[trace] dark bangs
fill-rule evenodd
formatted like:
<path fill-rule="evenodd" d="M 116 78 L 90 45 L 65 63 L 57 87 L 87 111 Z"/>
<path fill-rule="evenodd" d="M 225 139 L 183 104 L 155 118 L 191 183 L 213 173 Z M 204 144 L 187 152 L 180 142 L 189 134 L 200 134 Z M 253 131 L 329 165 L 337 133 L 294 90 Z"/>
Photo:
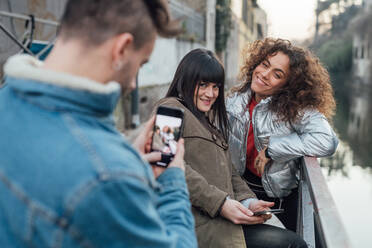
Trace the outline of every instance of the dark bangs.
<path fill-rule="evenodd" d="M 213 132 L 209 124 L 216 125 L 217 129 L 221 132 L 225 139 L 227 139 L 227 119 L 224 98 L 224 90 L 225 74 L 224 69 L 221 63 L 211 51 L 204 49 L 195 49 L 188 53 L 181 61 L 177 69 L 170 87 L 165 97 L 177 97 L 181 99 L 186 107 L 204 124 Z M 219 86 L 219 95 L 212 107 L 213 113 L 213 121 L 206 118 L 204 113 L 200 112 L 194 104 L 194 95 L 200 82 L 215 83 Z"/>
<path fill-rule="evenodd" d="M 199 70 L 199 75 L 197 76 L 199 79 L 199 83 L 201 82 L 200 81 L 212 83 L 216 83 L 219 87 L 224 87 L 225 75 L 224 69 L 220 62 L 216 60 L 206 60 L 204 66 L 203 64 Z"/>

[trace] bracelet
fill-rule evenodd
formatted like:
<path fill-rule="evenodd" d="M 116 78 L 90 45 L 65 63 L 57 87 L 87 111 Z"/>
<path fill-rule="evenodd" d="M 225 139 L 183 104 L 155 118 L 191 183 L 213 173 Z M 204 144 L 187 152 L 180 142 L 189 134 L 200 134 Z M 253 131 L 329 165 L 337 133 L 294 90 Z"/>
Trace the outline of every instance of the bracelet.
<path fill-rule="evenodd" d="M 227 200 L 232 199 L 227 195 L 221 204 L 218 210 L 217 209 L 217 214 L 220 215 L 222 208 L 222 207 L 226 201 Z"/>
<path fill-rule="evenodd" d="M 271 159 L 271 156 L 269 155 L 268 148 L 266 148 L 265 153 L 265 157 L 269 159 Z"/>

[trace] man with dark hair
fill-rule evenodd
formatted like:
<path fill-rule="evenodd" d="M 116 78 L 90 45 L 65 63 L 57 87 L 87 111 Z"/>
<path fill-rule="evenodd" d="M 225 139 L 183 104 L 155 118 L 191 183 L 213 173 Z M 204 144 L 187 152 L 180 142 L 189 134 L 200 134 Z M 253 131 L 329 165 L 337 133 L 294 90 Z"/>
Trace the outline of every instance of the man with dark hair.
<path fill-rule="evenodd" d="M 133 35 L 135 41 L 134 45 L 137 49 L 147 42 L 153 39 L 156 33 L 164 37 L 172 37 L 180 32 L 177 22 L 170 19 L 166 1 L 158 0 L 125 1 L 117 0 L 96 1 L 88 0 L 81 0 L 79 1 L 71 1 L 67 3 L 66 9 L 62 18 L 61 29 L 61 35 L 63 39 L 80 38 L 85 37 L 89 43 L 98 45 L 102 43 L 112 36 L 124 33 L 129 33 Z"/>
<path fill-rule="evenodd" d="M 156 161 L 160 159 L 160 153 L 147 153 L 153 118 L 132 146 L 115 130 L 112 114 L 121 92 L 134 88 L 135 76 L 140 68 L 150 57 L 157 34 L 167 37 L 179 32 L 170 18 L 165 0 L 69 0 L 61 22 L 59 37 L 53 49 L 44 63 L 26 55 L 17 55 L 9 59 L 4 67 L 6 76 L 5 86 L 0 91 L 0 247 L 196 247 L 193 219 L 184 174 L 183 156 L 184 152 L 183 141 L 180 140 L 175 158 L 166 170 L 155 169 L 153 173 L 148 163 L 143 160 Z"/>

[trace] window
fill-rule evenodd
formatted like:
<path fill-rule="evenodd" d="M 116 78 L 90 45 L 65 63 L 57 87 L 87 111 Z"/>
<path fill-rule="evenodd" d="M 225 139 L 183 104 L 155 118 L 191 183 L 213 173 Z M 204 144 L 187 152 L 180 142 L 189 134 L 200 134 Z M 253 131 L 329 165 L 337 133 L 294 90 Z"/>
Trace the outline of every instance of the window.
<path fill-rule="evenodd" d="M 248 12 L 249 12 L 247 0 L 243 0 L 242 13 L 243 21 L 246 22 L 244 23 L 248 25 Z"/>
<path fill-rule="evenodd" d="M 354 52 L 354 58 L 357 59 L 358 59 L 358 47 L 355 47 Z"/>
<path fill-rule="evenodd" d="M 366 58 L 370 58 L 370 44 L 371 43 L 367 42 L 366 49 Z"/>
<path fill-rule="evenodd" d="M 257 29 L 258 39 L 262 39 L 263 37 L 263 32 L 261 24 L 257 24 Z"/>

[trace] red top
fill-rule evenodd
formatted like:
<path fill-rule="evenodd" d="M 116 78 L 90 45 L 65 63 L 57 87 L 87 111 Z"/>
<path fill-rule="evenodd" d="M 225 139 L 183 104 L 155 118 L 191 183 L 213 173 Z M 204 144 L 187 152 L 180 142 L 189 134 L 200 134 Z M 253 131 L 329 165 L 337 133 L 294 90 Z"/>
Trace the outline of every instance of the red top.
<path fill-rule="evenodd" d="M 252 116 L 253 110 L 257 104 L 253 96 L 249 104 L 249 111 L 251 122 L 248 133 L 247 145 L 246 162 L 246 168 L 255 175 L 261 177 L 261 176 L 254 166 L 254 162 L 257 156 L 258 156 L 258 152 L 255 147 L 253 129 L 252 120 Z"/>

